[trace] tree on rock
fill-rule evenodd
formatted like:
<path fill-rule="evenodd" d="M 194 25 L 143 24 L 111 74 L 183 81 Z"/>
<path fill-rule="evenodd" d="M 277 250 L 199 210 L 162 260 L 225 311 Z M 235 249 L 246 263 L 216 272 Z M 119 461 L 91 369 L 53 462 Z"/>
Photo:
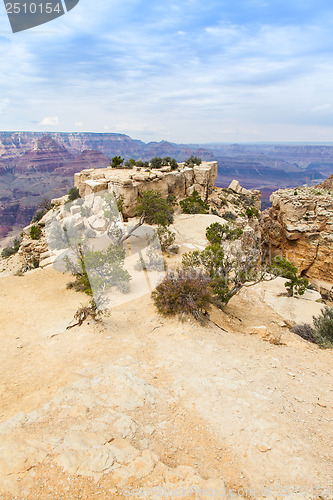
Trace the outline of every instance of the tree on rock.
<path fill-rule="evenodd" d="M 117 168 L 121 165 L 123 164 L 124 158 L 121 158 L 121 156 L 114 156 L 111 161 L 110 166 L 113 168 Z"/>

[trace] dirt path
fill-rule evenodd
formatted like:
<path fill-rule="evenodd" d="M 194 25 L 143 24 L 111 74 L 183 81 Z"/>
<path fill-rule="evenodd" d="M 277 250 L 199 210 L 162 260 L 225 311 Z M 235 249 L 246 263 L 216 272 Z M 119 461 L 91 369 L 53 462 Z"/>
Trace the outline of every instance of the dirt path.
<path fill-rule="evenodd" d="M 103 326 L 85 323 L 82 327 L 64 330 L 85 297 L 66 289 L 67 276 L 45 270 L 27 274 L 23 277 L 3 277 L 0 297 L 2 361 L 0 365 L 1 396 L 0 453 L 0 491 L 6 500 L 14 497 L 33 499 L 76 498 L 138 498 L 133 488 L 157 488 L 165 485 L 183 492 L 182 498 L 205 498 L 216 489 L 213 498 L 237 498 L 232 491 L 223 494 L 225 485 L 246 496 L 279 498 L 288 496 L 281 487 L 297 486 L 306 488 L 294 498 L 328 498 L 328 494 L 310 490 L 311 486 L 328 486 L 332 478 L 333 432 L 332 351 L 323 351 L 289 334 L 285 335 L 285 345 L 273 345 L 256 337 L 237 332 L 238 320 L 228 320 L 222 315 L 217 319 L 228 333 L 211 324 L 203 328 L 193 321 L 164 320 L 157 316 L 148 296 L 113 309 Z"/>

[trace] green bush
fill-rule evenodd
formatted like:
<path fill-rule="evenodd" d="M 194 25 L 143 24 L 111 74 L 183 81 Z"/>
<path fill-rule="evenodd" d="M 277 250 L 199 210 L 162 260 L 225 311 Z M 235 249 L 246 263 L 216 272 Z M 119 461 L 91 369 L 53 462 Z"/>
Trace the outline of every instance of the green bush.
<path fill-rule="evenodd" d="M 164 164 L 163 159 L 160 157 L 155 157 L 150 160 L 150 167 L 156 169 L 158 169 L 165 165 Z"/>
<path fill-rule="evenodd" d="M 295 266 L 284 258 L 280 256 L 276 256 L 273 261 L 270 267 L 270 271 L 277 276 L 285 277 L 288 280 L 285 284 L 289 296 L 293 296 L 295 292 L 298 295 L 303 295 L 309 283 L 308 278 L 299 278 L 297 275 L 297 267 Z"/>
<path fill-rule="evenodd" d="M 185 159 L 184 163 L 187 167 L 188 166 L 200 165 L 202 162 L 201 158 L 197 157 L 198 156 L 191 155 L 186 161 Z"/>
<path fill-rule="evenodd" d="M 199 194 L 195 189 L 192 194 L 188 197 L 183 200 L 180 201 L 179 204 L 181 208 L 183 213 L 192 214 L 208 214 L 209 212 L 209 205 L 203 201 Z"/>
<path fill-rule="evenodd" d="M 250 208 L 251 207 L 246 207 L 246 214 L 248 218 L 251 218 L 255 216 L 256 218 L 259 214 L 259 210 L 254 207 Z"/>
<path fill-rule="evenodd" d="M 145 222 L 149 224 L 155 224 L 163 226 L 167 226 L 173 222 L 173 213 L 174 211 L 172 206 L 167 200 L 163 199 L 161 194 L 157 191 L 149 190 L 140 195 L 137 200 L 136 212 L 139 217 L 143 217 Z"/>
<path fill-rule="evenodd" d="M 31 239 L 35 240 L 39 240 L 41 237 L 42 233 L 41 228 L 37 225 L 32 225 L 30 229 L 30 235 Z"/>
<path fill-rule="evenodd" d="M 211 244 L 217 243 L 221 244 L 222 240 L 226 239 L 229 240 L 235 240 L 241 237 L 244 231 L 240 228 L 231 228 L 226 224 L 223 225 L 217 222 L 207 227 L 206 232 L 206 237 Z"/>
<path fill-rule="evenodd" d="M 121 246 L 117 246 L 111 245 L 102 251 L 89 249 L 84 243 L 79 245 L 73 250 L 76 257 L 75 262 L 67 257 L 65 259 L 67 270 L 71 272 L 75 277 L 75 281 L 68 284 L 67 288 L 73 288 L 77 291 L 81 291 L 90 296 L 94 293 L 98 295 L 112 287 L 116 287 L 124 293 L 128 292 L 131 277 L 127 270 L 123 268 L 125 257 L 125 249 Z"/>
<path fill-rule="evenodd" d="M 138 160 L 137 162 L 136 160 L 136 166 L 142 168 L 149 168 L 149 162 L 147 161 Z"/>
<path fill-rule="evenodd" d="M 121 156 L 114 156 L 111 161 L 110 164 L 111 167 L 114 168 L 120 168 L 123 163 L 124 159 L 125 158 L 121 158 Z"/>
<path fill-rule="evenodd" d="M 175 234 L 166 227 L 159 225 L 157 229 L 157 233 L 162 251 L 166 251 L 174 244 L 175 238 Z"/>
<path fill-rule="evenodd" d="M 1 257 L 4 258 L 8 258 L 13 255 L 16 254 L 19 249 L 21 241 L 21 238 L 15 238 L 11 245 L 4 248 L 1 253 Z"/>
<path fill-rule="evenodd" d="M 323 347 L 327 348 L 328 347 L 333 348 L 333 308 L 326 306 L 321 311 L 320 315 L 316 317 L 313 317 L 315 335 L 317 338 L 317 343 Z"/>
<path fill-rule="evenodd" d="M 184 315 L 191 315 L 202 322 L 206 319 L 206 314 L 209 310 L 212 302 L 211 280 L 208 276 L 201 273 L 191 273 L 184 270 L 178 270 L 174 272 L 167 273 L 164 279 L 156 288 L 152 295 L 156 307 L 159 312 L 166 316 L 177 315 L 181 317 Z"/>
<path fill-rule="evenodd" d="M 68 194 L 68 201 L 71 202 L 77 199 L 81 198 L 79 191 L 77 187 L 73 187 L 69 189 Z"/>
<path fill-rule="evenodd" d="M 217 243 L 207 246 L 202 252 L 196 251 L 185 253 L 182 258 L 182 267 L 188 271 L 193 270 L 197 272 L 201 270 L 209 277 L 211 281 L 210 286 L 215 296 L 215 301 L 219 306 L 225 303 L 227 303 L 233 294 L 229 287 L 229 273 L 232 267 L 231 261 L 227 258 L 226 258 L 222 247 Z"/>

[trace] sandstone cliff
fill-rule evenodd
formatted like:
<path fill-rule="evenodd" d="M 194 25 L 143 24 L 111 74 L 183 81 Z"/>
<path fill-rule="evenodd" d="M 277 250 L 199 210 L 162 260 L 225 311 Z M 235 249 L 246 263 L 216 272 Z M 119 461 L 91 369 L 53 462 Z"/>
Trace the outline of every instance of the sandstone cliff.
<path fill-rule="evenodd" d="M 170 193 L 180 199 L 189 195 L 196 189 L 201 196 L 211 193 L 214 187 L 217 174 L 217 162 L 203 162 L 201 165 L 190 168 L 180 164 L 179 169 L 171 171 L 171 167 L 164 167 L 160 169 L 142 170 L 140 168 L 128 169 L 115 169 L 110 167 L 98 170 L 92 169 L 85 170 L 74 175 L 74 184 L 79 190 L 81 196 L 85 196 L 92 193 L 106 190 L 114 192 L 116 196 L 123 198 L 123 213 L 124 217 L 133 217 L 135 214 L 135 205 L 137 197 L 140 193 L 149 190 L 154 190 L 159 192 L 166 198 Z"/>
<path fill-rule="evenodd" d="M 333 196 L 329 191 L 321 189 L 309 188 L 298 188 L 294 190 L 289 189 L 276 191 L 271 196 L 272 207 L 262 213 L 262 227 L 263 237 L 273 256 L 280 253 L 297 266 L 300 274 L 309 278 L 333 283 Z"/>

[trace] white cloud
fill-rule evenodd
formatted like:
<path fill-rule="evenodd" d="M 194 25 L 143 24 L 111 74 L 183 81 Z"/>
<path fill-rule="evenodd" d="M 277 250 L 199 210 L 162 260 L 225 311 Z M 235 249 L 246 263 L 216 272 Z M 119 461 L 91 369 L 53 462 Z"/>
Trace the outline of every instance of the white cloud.
<path fill-rule="evenodd" d="M 41 123 L 41 125 L 54 126 L 58 125 L 59 123 L 59 118 L 56 116 L 52 117 L 44 117 Z"/>
<path fill-rule="evenodd" d="M 81 122 L 75 122 L 75 127 L 80 128 L 81 128 L 85 125 Z"/>

